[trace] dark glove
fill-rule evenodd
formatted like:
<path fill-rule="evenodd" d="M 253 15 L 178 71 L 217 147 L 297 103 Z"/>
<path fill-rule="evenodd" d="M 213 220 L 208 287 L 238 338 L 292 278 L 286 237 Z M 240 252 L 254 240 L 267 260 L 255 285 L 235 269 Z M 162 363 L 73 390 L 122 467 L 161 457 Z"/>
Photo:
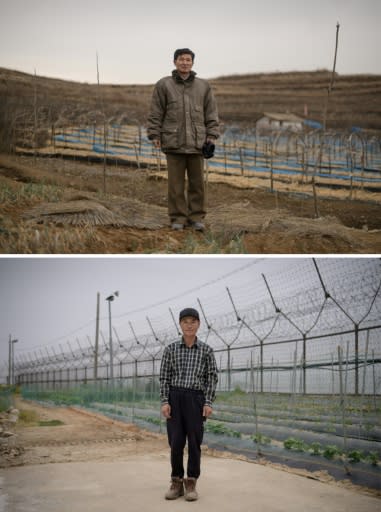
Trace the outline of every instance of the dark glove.
<path fill-rule="evenodd" d="M 215 149 L 215 144 L 209 141 L 206 141 L 203 145 L 202 149 L 202 153 L 205 159 L 213 158 Z"/>

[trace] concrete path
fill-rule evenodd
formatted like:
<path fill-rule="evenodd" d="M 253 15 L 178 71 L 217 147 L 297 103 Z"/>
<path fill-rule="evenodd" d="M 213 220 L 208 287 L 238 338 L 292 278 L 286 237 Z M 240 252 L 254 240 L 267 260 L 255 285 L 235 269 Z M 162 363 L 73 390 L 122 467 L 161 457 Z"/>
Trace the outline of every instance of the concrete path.
<path fill-rule="evenodd" d="M 198 483 L 199 501 L 190 503 L 181 498 L 175 501 L 165 501 L 163 497 L 169 483 L 168 472 L 168 457 L 162 454 L 136 455 L 125 461 L 109 462 L 81 462 L 48 464 L 0 469 L 0 512 L 155 512 L 159 509 L 180 512 L 192 510 L 206 512 L 251 512 L 255 511 L 266 512 L 316 512 L 374 512 L 381 509 L 381 500 L 333 485 L 327 484 L 265 466 L 239 461 L 204 456 L 202 463 L 203 473 Z"/>

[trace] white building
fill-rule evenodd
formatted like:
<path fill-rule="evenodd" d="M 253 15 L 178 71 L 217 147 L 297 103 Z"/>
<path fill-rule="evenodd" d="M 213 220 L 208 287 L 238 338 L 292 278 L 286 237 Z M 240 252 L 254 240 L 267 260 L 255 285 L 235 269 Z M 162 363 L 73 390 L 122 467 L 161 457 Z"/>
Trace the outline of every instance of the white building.
<path fill-rule="evenodd" d="M 262 117 L 258 120 L 256 124 L 256 128 L 260 131 L 275 130 L 283 130 L 301 131 L 303 128 L 303 118 L 291 113 L 264 113 Z"/>

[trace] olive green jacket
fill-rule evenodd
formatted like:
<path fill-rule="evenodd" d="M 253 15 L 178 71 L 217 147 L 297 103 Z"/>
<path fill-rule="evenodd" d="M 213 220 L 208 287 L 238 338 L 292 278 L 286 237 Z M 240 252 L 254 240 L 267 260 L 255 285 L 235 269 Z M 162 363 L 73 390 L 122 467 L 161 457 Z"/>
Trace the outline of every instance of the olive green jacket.
<path fill-rule="evenodd" d="M 147 133 L 150 140 L 160 140 L 163 153 L 201 153 L 201 149 L 207 137 L 219 138 L 219 123 L 216 102 L 209 83 L 205 80 L 196 78 L 196 74 L 192 71 L 189 77 L 184 82 L 175 69 L 171 76 L 163 77 L 156 85 L 153 93 L 150 113 L 148 119 Z"/>

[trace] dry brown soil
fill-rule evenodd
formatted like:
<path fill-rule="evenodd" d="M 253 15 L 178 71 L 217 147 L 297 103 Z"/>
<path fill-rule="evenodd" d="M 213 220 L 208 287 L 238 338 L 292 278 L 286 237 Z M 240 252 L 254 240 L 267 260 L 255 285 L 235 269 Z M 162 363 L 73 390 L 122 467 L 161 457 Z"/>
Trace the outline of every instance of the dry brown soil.
<path fill-rule="evenodd" d="M 0 467 L 65 462 L 94 461 L 108 461 L 121 460 L 132 454 L 155 453 L 164 451 L 167 446 L 166 437 L 151 432 L 141 431 L 134 425 L 111 420 L 104 416 L 82 410 L 66 407 L 46 407 L 19 399 L 16 403 L 16 407 L 21 411 L 34 411 L 37 421 L 24 423 L 20 419 L 15 428 L 16 436 L 10 440 L 10 449 L 4 451 L 1 458 Z M 39 421 L 48 422 L 54 420 L 60 421 L 63 425 L 53 426 L 38 426 Z"/>
<path fill-rule="evenodd" d="M 381 253 L 381 205 L 377 201 L 349 200 L 347 191 L 335 196 L 326 190 L 318 190 L 318 218 L 316 218 L 313 198 L 295 189 L 273 194 L 265 186 L 253 188 L 235 182 L 217 183 L 211 175 L 208 186 L 207 232 L 198 234 L 189 228 L 180 233 L 171 231 L 167 218 L 167 183 L 164 175 L 159 176 L 154 171 L 129 167 L 107 168 L 106 195 L 103 194 L 103 165 L 55 159 L 12 157 L 0 155 L 0 191 L 5 188 L 14 199 L 0 203 L 0 253 L 181 253 L 316 254 L 376 254 Z M 119 221 L 93 226 L 79 226 L 67 217 L 47 216 L 49 209 L 66 211 L 70 205 L 83 208 L 84 202 L 94 208 L 94 204 Z M 53 203 L 45 189 L 50 184 L 59 194 L 59 200 Z M 37 193 L 24 194 L 26 185 L 34 185 Z M 94 211 L 86 214 L 89 221 Z"/>

